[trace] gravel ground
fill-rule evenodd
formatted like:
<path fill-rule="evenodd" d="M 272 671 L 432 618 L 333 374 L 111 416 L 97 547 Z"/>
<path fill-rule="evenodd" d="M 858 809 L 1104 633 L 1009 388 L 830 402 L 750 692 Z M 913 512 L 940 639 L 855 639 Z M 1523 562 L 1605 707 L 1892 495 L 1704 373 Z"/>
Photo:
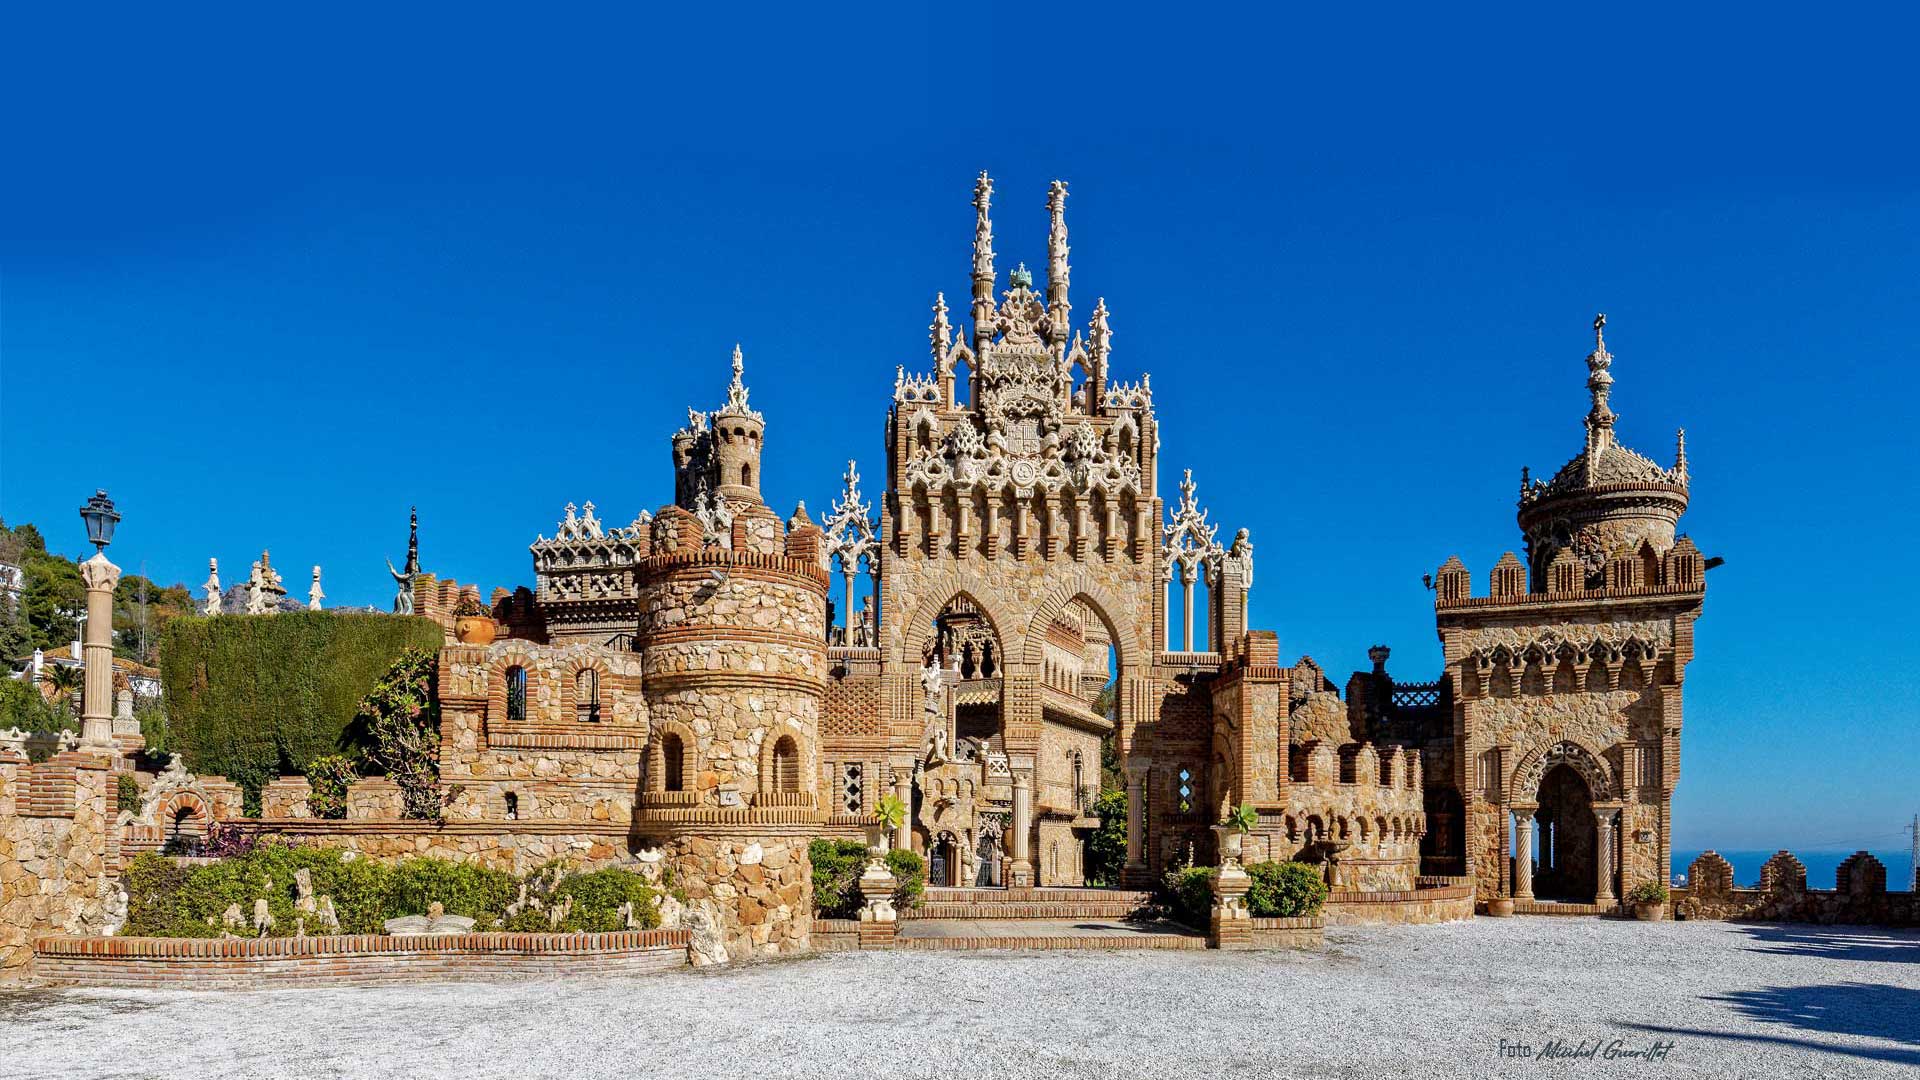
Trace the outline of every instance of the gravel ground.
<path fill-rule="evenodd" d="M 248 993 L 29 991 L 0 995 L 0 1077 L 300 1077 L 410 1076 L 782 1078 L 1029 1077 L 1457 1077 L 1494 1076 L 1872 1077 L 1920 1075 L 1920 932 L 1559 918 L 1481 919 L 1449 926 L 1333 929 L 1325 953 L 847 953 L 735 968 L 624 979 Z M 1551 1042 L 1636 1050 L 1670 1044 L 1663 1058 L 1541 1060 Z M 1534 1058 L 1502 1057 L 1502 1042 L 1531 1047 Z"/>

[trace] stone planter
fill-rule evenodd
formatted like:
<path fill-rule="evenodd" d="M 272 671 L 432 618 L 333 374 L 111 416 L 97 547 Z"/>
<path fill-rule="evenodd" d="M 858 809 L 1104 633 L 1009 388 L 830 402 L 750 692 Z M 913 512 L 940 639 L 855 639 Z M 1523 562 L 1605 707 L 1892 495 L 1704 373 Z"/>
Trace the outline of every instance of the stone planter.
<path fill-rule="evenodd" d="M 866 842 L 870 853 L 876 860 L 884 858 L 889 849 L 889 828 L 883 823 L 876 823 L 866 826 Z"/>
<path fill-rule="evenodd" d="M 1245 834 L 1233 827 L 1216 825 L 1213 829 L 1218 837 L 1218 844 L 1222 865 L 1233 864 L 1238 866 L 1243 851 Z"/>
<path fill-rule="evenodd" d="M 1666 917 L 1666 905 L 1662 902 L 1641 902 L 1632 905 L 1635 918 L 1640 921 L 1664 921 Z"/>
<path fill-rule="evenodd" d="M 1491 917 L 1503 918 L 1514 916 L 1514 901 L 1510 898 L 1498 898 L 1488 901 L 1486 914 Z"/>
<path fill-rule="evenodd" d="M 497 635 L 497 625 L 490 616 L 463 616 L 456 619 L 455 633 L 456 638 L 461 644 L 486 645 L 493 642 Z"/>

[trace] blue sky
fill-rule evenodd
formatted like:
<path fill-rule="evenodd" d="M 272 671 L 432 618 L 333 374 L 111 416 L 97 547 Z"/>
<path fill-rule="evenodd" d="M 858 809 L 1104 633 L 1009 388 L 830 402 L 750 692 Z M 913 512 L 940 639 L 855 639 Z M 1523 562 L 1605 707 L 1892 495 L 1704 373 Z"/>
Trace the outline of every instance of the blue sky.
<path fill-rule="evenodd" d="M 74 508 L 103 485 L 127 514 L 113 556 L 162 580 L 198 584 L 212 555 L 233 581 L 265 546 L 294 581 L 320 562 L 332 603 L 386 603 L 385 557 L 403 555 L 407 506 L 419 504 L 427 568 L 487 587 L 531 582 L 526 545 L 572 499 L 622 522 L 671 498 L 667 436 L 691 406 L 716 407 L 736 340 L 770 432 L 763 487 L 779 509 L 828 504 L 848 456 L 879 477 L 882 425 L 895 365 L 923 366 L 932 293 L 966 294 L 973 174 L 993 171 L 1001 267 L 1044 264 L 1047 181 L 1069 180 L 1075 313 L 1111 307 L 1117 378 L 1153 373 L 1164 443 L 1163 497 L 1189 464 L 1216 522 L 1252 529 L 1260 561 L 1252 617 L 1337 673 L 1364 666 L 1367 645 L 1389 643 L 1401 678 L 1433 678 L 1439 652 L 1420 576 L 1458 552 L 1479 582 L 1509 546 L 1520 465 L 1552 471 L 1580 446 L 1590 317 L 1606 310 L 1623 441 L 1663 461 L 1686 425 L 1696 500 L 1682 527 L 1727 565 L 1714 572 L 1690 677 L 1676 847 L 1887 846 L 1920 802 L 1920 649 L 1904 552 L 1916 530 L 1916 316 L 1920 316 L 1920 158 L 1912 136 L 1911 13 L 1864 9 L 1587 10 L 1305 12 L 982 6 L 540 14 L 465 6 L 445 12 L 328 8 L 326 21 L 253 7 L 193 16 L 147 8 L 62 24 L 46 11 L 12 13 L 0 51 L 10 115 L 0 141 L 0 515 L 39 522 L 69 552 L 83 542 Z M 104 387 L 99 431 L 83 426 L 81 380 Z"/>

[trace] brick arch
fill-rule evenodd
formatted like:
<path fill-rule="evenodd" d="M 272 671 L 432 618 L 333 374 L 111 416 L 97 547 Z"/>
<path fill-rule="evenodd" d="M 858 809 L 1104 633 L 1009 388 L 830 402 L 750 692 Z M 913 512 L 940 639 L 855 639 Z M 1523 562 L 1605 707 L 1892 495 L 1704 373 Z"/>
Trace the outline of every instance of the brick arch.
<path fill-rule="evenodd" d="M 577 696 L 576 685 L 579 672 L 586 670 L 595 670 L 602 724 L 612 720 L 611 710 L 607 707 L 609 686 L 612 674 L 603 657 L 592 653 L 571 656 L 566 660 L 561 672 L 560 697 L 562 722 L 573 722 L 577 717 Z"/>
<path fill-rule="evenodd" d="M 507 718 L 507 693 L 506 672 L 514 666 L 521 667 L 527 674 L 526 694 L 528 705 L 527 719 L 532 720 L 532 704 L 535 700 L 534 685 L 535 668 L 532 657 L 517 650 L 506 650 L 493 660 L 487 668 L 486 717 L 489 723 L 504 723 Z"/>
<path fill-rule="evenodd" d="M 759 750 L 758 790 L 763 793 L 781 790 L 775 785 L 774 755 L 781 738 L 792 739 L 796 755 L 796 792 L 816 792 L 818 787 L 818 771 L 814 742 L 800 726 L 789 723 L 775 725 L 767 729 Z"/>
<path fill-rule="evenodd" d="M 1009 661 L 1015 655 L 1025 655 L 1024 648 L 1016 654 L 1015 645 L 1025 646 L 1019 639 L 1020 627 L 1002 605 L 983 600 L 981 594 L 964 586 L 953 576 L 944 574 L 939 581 L 928 585 L 923 599 L 900 630 L 898 648 L 891 660 L 897 663 L 918 668 L 935 619 L 956 599 L 964 597 L 987 619 L 999 644 L 999 655 Z"/>
<path fill-rule="evenodd" d="M 1518 803 L 1537 803 L 1540 785 L 1552 765 L 1567 764 L 1579 774 L 1588 787 L 1589 798 L 1596 803 L 1613 799 L 1619 789 L 1614 776 L 1605 759 L 1577 740 L 1562 739 L 1552 743 L 1538 745 L 1525 756 L 1514 771 L 1508 801 Z"/>
<path fill-rule="evenodd" d="M 1037 667 L 1041 661 L 1045 628 L 1055 620 L 1067 604 L 1079 598 L 1101 621 L 1118 656 L 1116 666 L 1122 673 L 1143 670 L 1149 658 L 1131 623 L 1117 623 L 1110 612 L 1130 610 L 1083 568 L 1077 568 L 1055 585 L 1036 609 L 1027 627 L 1024 645 L 1024 659 L 1029 667 Z"/>
<path fill-rule="evenodd" d="M 645 790 L 651 792 L 666 792 L 664 745 L 665 738 L 669 735 L 678 736 L 682 749 L 682 791 L 696 791 L 700 757 L 699 747 L 691 727 L 678 720 L 655 717 L 650 724 L 645 753 L 646 767 Z"/>

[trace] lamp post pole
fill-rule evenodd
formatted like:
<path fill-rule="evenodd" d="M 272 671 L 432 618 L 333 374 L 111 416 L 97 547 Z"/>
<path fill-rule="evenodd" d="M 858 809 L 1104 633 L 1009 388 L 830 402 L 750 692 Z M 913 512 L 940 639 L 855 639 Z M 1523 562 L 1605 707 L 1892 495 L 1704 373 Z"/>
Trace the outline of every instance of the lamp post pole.
<path fill-rule="evenodd" d="M 113 683 L 112 628 L 113 597 L 122 571 L 103 555 L 120 516 L 103 490 L 98 492 L 79 510 L 88 527 L 89 540 L 96 546 L 96 554 L 79 565 L 86 592 L 87 613 L 83 653 L 85 675 L 82 720 L 82 743 L 87 746 L 105 748 L 112 744 Z"/>

